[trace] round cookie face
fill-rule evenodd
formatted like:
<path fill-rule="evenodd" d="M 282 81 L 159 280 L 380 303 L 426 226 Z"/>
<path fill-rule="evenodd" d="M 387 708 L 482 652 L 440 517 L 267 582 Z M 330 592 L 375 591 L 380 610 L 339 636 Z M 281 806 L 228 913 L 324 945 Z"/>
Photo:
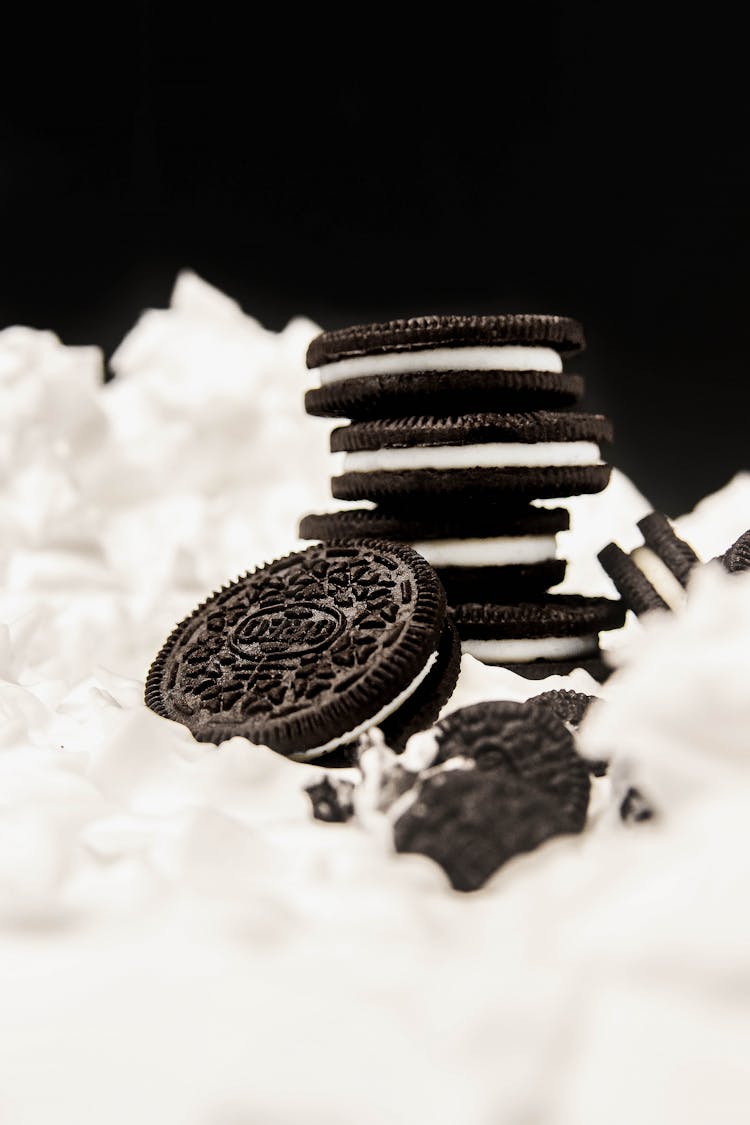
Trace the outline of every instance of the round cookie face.
<path fill-rule="evenodd" d="M 563 354 L 579 351 L 586 347 L 582 326 L 572 318 L 539 314 L 507 314 L 494 316 L 424 316 L 379 323 L 354 326 L 322 333 L 311 342 L 307 354 L 307 367 L 312 368 L 357 357 L 445 348 L 486 347 L 546 347 Z"/>
<path fill-rule="evenodd" d="M 372 373 L 333 381 L 307 391 L 305 395 L 305 407 L 308 413 L 316 416 L 373 419 L 380 417 L 397 417 L 416 413 L 428 406 L 434 415 L 504 410 L 513 411 L 533 410 L 548 407 L 552 409 L 575 404 L 582 397 L 584 385 L 582 376 L 560 372 L 530 371 L 449 371 L 428 371 Z"/>
<path fill-rule="evenodd" d="M 356 737 L 359 732 L 395 713 L 429 674 L 435 662 L 445 617 L 445 595 L 435 574 L 419 555 L 402 545 L 375 540 L 360 544 L 350 542 L 316 546 L 279 560 L 233 582 L 203 603 L 173 631 L 150 669 L 146 684 L 146 704 L 158 713 L 187 725 L 198 740 L 217 742 L 239 735 L 298 759 L 317 757 Z"/>

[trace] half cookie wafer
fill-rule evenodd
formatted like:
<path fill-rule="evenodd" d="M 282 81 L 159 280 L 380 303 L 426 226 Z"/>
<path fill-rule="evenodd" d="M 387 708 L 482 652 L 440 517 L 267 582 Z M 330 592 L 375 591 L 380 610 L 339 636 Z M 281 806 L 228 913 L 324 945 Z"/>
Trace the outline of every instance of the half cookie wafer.
<path fill-rule="evenodd" d="M 602 415 L 540 411 L 516 414 L 486 413 L 443 418 L 421 417 L 362 422 L 335 429 L 331 435 L 331 451 L 344 452 L 343 473 L 331 480 L 335 498 L 353 500 L 365 498 L 388 504 L 401 497 L 470 497 L 477 501 L 501 493 L 517 501 L 600 492 L 609 480 L 611 467 L 602 461 L 600 443 L 612 441 L 612 424 Z"/>
<path fill-rule="evenodd" d="M 463 651 L 488 664 L 503 666 L 529 678 L 540 678 L 555 674 L 564 675 L 576 668 L 583 668 L 600 681 L 606 677 L 608 670 L 602 659 L 598 633 L 621 627 L 625 618 L 625 608 L 621 602 L 612 599 L 574 595 L 548 595 L 536 601 L 509 605 L 468 603 L 452 607 L 451 612 L 461 638 Z"/>
<path fill-rule="evenodd" d="M 556 558 L 556 534 L 569 527 L 569 513 L 564 509 L 544 509 L 527 505 L 522 507 L 486 502 L 413 507 L 405 505 L 400 508 L 352 509 L 331 513 L 306 515 L 300 522 L 300 537 L 318 540 L 380 538 L 409 543 L 436 569 L 451 603 L 470 600 L 527 597 L 542 593 L 564 579 L 566 560 Z"/>
<path fill-rule="evenodd" d="M 368 418 L 405 416 L 428 408 L 434 414 L 490 410 L 520 410 L 567 406 L 580 400 L 584 389 L 582 377 L 563 372 L 562 356 L 584 349 L 583 329 L 576 321 L 565 317 L 527 314 L 487 316 L 429 316 L 358 326 L 322 333 L 311 342 L 306 361 L 320 385 L 305 394 L 306 410 L 312 414 L 336 417 Z"/>

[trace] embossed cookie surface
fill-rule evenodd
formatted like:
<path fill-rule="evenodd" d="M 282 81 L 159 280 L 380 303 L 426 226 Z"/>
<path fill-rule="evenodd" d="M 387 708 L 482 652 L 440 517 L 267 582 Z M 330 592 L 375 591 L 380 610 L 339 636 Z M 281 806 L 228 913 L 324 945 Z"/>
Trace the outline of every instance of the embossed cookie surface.
<path fill-rule="evenodd" d="M 420 556 L 406 546 L 378 541 L 321 545 L 285 557 L 239 579 L 213 595 L 175 629 L 152 665 L 146 684 L 145 702 L 157 713 L 187 725 L 198 740 L 217 742 L 239 735 L 295 757 L 314 757 L 334 748 L 395 711 L 414 692 L 433 666 L 445 616 L 445 596 L 436 575 Z"/>

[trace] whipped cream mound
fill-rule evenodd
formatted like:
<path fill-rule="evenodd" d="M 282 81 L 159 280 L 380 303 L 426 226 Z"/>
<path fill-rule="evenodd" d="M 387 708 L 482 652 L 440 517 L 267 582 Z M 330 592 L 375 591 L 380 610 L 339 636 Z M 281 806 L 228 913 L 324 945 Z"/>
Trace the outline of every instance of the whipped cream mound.
<path fill-rule="evenodd" d="M 556 686 L 599 695 L 580 731 L 586 754 L 611 757 L 613 782 L 601 778 L 588 830 L 511 861 L 474 896 L 454 894 L 440 868 L 422 856 L 393 854 L 388 833 L 314 821 L 303 787 L 325 776 L 321 767 L 294 763 L 238 738 L 217 747 L 196 743 L 184 727 L 151 714 L 141 702 L 145 670 L 174 623 L 218 585 L 264 560 L 297 548 L 296 523 L 302 511 L 328 508 L 327 423 L 303 415 L 304 350 L 315 328 L 304 320 L 271 334 L 193 274 L 179 278 L 170 309 L 146 313 L 112 360 L 118 379 L 105 386 L 97 350 L 66 348 L 50 334 L 16 328 L 0 333 L 0 1114 L 3 1125 L 131 1125 L 135 1120 L 170 1125 L 431 1123 L 533 1121 L 562 1125 L 745 1121 L 750 1027 L 743 987 L 750 972 L 747 641 L 750 624 L 749 580 L 705 570 L 693 577 L 684 610 L 634 623 L 617 672 L 603 688 L 581 673 L 532 682 L 466 658 L 450 708 L 490 698 L 521 699 Z M 595 547 L 626 533 L 650 507 L 625 477 L 615 473 L 606 493 L 573 501 L 575 526 L 564 546 L 582 593 L 612 593 L 591 559 Z M 750 522 L 723 493 L 704 502 L 678 530 L 711 554 L 724 549 Z M 617 813 L 622 787 L 634 783 L 647 793 L 658 813 L 644 825 L 623 825 Z M 747 476 L 729 485 L 733 497 L 749 497 Z"/>

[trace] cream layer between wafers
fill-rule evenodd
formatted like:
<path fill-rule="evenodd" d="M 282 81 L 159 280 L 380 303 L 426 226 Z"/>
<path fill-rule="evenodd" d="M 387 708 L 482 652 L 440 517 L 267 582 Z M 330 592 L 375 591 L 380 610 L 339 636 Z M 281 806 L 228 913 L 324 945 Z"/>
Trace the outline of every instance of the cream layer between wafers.
<path fill-rule="evenodd" d="M 556 558 L 556 535 L 529 535 L 474 538 L 449 538 L 436 540 L 416 541 L 409 544 L 434 567 L 471 567 L 528 565 L 550 560 Z"/>
<path fill-rule="evenodd" d="M 531 371 L 560 373 L 563 369 L 561 356 L 554 349 L 540 346 L 520 346 L 514 345 L 486 346 L 447 347 L 359 356 L 332 362 L 313 369 L 322 385 L 357 377 L 432 371 Z"/>
<path fill-rule="evenodd" d="M 344 453 L 343 472 L 393 471 L 429 469 L 442 470 L 480 468 L 595 466 L 603 464 L 598 443 L 587 441 L 569 441 L 565 442 L 493 442 L 459 445 L 435 445 L 384 447 L 372 450 L 361 450 Z"/>
<path fill-rule="evenodd" d="M 558 637 L 490 639 L 478 638 L 462 640 L 462 651 L 486 663 L 522 663 L 545 659 L 554 660 L 566 660 L 595 654 L 598 649 L 598 634 Z"/>

